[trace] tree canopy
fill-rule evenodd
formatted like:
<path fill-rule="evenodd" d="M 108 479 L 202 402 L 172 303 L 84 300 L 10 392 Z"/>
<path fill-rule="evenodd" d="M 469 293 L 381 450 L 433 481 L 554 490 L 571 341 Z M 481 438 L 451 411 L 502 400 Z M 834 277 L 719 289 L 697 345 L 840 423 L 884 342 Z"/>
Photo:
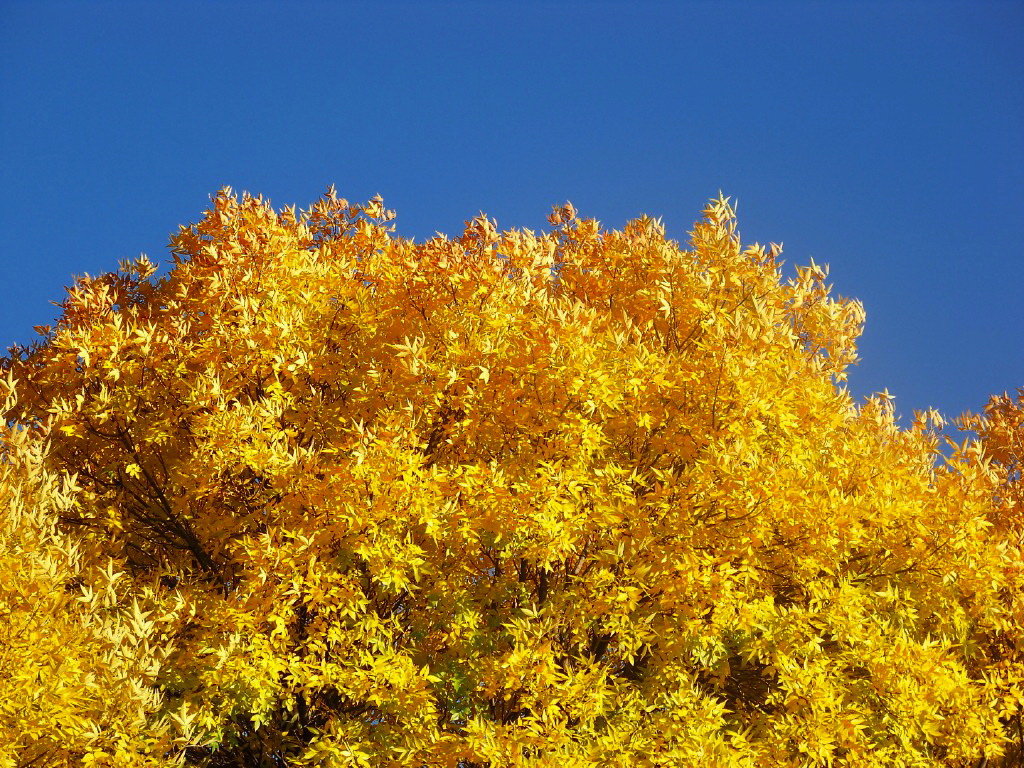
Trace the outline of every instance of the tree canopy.
<path fill-rule="evenodd" d="M 835 297 L 817 264 L 783 275 L 779 246 L 742 245 L 728 200 L 712 200 L 684 248 L 647 216 L 611 232 L 559 205 L 547 232 L 503 231 L 481 214 L 458 236 L 419 243 L 396 236 L 382 200 L 353 205 L 330 192 L 305 212 L 224 190 L 199 222 L 172 237 L 173 262 L 163 276 L 145 256 L 109 274 L 76 280 L 55 325 L 2 361 L 6 418 L 0 455 L 0 766 L 489 766 L 981 766 L 1022 757 L 1024 577 L 1022 573 L 1024 397 L 1000 396 L 962 426 L 976 431 L 943 451 L 942 417 L 930 411 L 901 428 L 884 393 L 858 405 L 843 386 L 865 316 L 860 303 Z"/>

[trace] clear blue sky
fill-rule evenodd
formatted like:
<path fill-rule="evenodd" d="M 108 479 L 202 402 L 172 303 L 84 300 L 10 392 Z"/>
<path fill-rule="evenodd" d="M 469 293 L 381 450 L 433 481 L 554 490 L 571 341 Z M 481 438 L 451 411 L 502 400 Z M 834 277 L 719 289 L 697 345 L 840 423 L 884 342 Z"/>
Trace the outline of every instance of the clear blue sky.
<path fill-rule="evenodd" d="M 828 262 L 836 292 L 863 300 L 869 320 L 850 387 L 858 396 L 888 387 L 901 413 L 932 405 L 951 415 L 982 406 L 988 394 L 1024 385 L 1024 2 L 522 2 L 406 3 L 52 2 L 0 0 L 0 270 L 8 295 L 0 305 L 0 346 L 32 339 L 31 326 L 50 322 L 71 275 L 106 271 L 141 252 L 163 261 L 169 232 L 198 218 L 213 192 L 225 185 L 266 195 L 276 204 L 309 204 L 332 182 L 350 200 L 381 193 L 398 214 L 399 233 L 422 239 L 436 230 L 452 233 L 482 208 L 503 226 L 541 228 L 552 204 L 566 200 L 612 228 L 643 212 L 663 217 L 673 237 L 684 238 L 706 199 L 721 191 L 738 199 L 743 239 L 785 242 L 788 263 Z"/>

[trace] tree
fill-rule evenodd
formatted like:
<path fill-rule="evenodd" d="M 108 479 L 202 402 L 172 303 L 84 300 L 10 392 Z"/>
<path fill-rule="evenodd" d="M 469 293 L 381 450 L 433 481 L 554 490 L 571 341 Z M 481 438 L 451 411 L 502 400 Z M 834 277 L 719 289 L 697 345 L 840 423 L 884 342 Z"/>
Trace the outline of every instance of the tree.
<path fill-rule="evenodd" d="M 173 265 L 163 277 L 146 258 L 70 288 L 58 324 L 4 360 L 9 398 L 3 445 L 2 609 L 9 613 L 0 690 L 5 765 L 416 766 L 987 766 L 1019 754 L 1022 596 L 1019 455 L 1009 407 L 978 417 L 979 434 L 943 456 L 938 414 L 920 414 L 910 429 L 899 428 L 885 394 L 857 406 L 842 385 L 865 314 L 859 303 L 832 297 L 824 269 L 812 264 L 783 279 L 778 247 L 741 246 L 729 202 L 712 200 L 684 250 L 646 216 L 610 232 L 561 205 L 548 232 L 500 231 L 482 214 L 459 236 L 416 243 L 395 236 L 381 199 L 354 206 L 330 193 L 304 213 L 224 190 L 201 221 L 172 237 Z"/>

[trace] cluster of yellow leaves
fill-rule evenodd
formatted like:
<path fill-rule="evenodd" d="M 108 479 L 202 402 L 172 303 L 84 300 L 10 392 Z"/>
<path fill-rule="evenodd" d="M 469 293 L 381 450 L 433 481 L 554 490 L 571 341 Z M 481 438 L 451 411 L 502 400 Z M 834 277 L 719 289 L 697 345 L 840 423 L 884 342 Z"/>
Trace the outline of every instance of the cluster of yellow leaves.
<path fill-rule="evenodd" d="M 58 765 L 165 766 L 162 755 L 181 743 L 182 731 L 176 727 L 174 709 L 162 707 L 161 695 L 155 684 L 166 657 L 149 610 L 142 609 L 153 595 L 144 578 L 129 578 L 118 563 L 88 541 L 59 531 L 59 519 L 75 510 L 81 488 L 69 474 L 56 474 L 45 466 L 45 445 L 28 430 L 7 426 L 2 429 L 0 463 L 0 639 L 0 762 L 4 768 Z M 9 381 L 2 389 L 10 395 Z M 176 618 L 171 610 L 164 619 Z"/>
<path fill-rule="evenodd" d="M 14 617 L 0 647 L 0 765 L 421 766 L 942 766 L 1015 759 L 1022 705 L 1021 402 L 998 398 L 975 424 L 980 436 L 942 457 L 933 414 L 901 430 L 885 394 L 857 406 L 842 386 L 865 315 L 859 303 L 832 297 L 824 268 L 812 264 L 783 279 L 778 247 L 742 246 L 728 201 L 712 200 L 684 250 L 650 217 L 609 232 L 563 205 L 551 215 L 552 232 L 506 231 L 480 215 L 459 236 L 418 243 L 395 237 L 381 199 L 354 206 L 330 192 L 308 211 L 276 211 L 262 200 L 225 191 L 202 220 L 173 237 L 174 265 L 164 277 L 145 259 L 72 287 L 57 325 L 4 361 L 10 394 L 3 443 L 0 609 Z"/>

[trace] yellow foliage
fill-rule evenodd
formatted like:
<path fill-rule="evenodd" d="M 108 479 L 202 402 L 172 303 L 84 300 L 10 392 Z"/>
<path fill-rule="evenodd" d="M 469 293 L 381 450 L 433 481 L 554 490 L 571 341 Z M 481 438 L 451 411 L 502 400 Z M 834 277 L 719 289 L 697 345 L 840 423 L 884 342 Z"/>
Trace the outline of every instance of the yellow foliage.
<path fill-rule="evenodd" d="M 1022 400 L 995 398 L 984 415 L 965 420 L 980 436 L 941 454 L 936 413 L 900 429 L 888 394 L 857 405 L 842 386 L 864 318 L 861 304 L 832 296 L 825 269 L 813 263 L 784 279 L 777 246 L 743 246 L 727 199 L 712 200 L 684 249 L 646 216 L 610 232 L 565 205 L 554 209 L 551 232 L 501 231 L 482 214 L 460 236 L 417 243 L 395 236 L 381 199 L 354 206 L 331 191 L 307 211 L 276 211 L 264 200 L 224 190 L 201 221 L 172 237 L 174 264 L 164 276 L 145 258 L 71 287 L 56 327 L 4 360 L 7 422 L 0 445 L 0 613 L 0 766 L 89 765 L 570 767 L 643 766 L 968 766 L 1019 758 L 1024 691 L 1021 463 Z"/>

